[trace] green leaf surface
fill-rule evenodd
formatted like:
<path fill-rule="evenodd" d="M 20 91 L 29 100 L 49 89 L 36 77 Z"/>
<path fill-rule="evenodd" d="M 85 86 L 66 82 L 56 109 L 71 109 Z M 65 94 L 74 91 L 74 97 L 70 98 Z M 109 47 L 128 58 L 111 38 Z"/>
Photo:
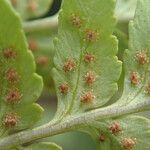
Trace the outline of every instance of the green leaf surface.
<path fill-rule="evenodd" d="M 49 10 L 51 5 L 53 1 L 54 0 L 10 0 L 15 9 L 20 13 L 21 17 L 25 20 L 30 19 L 34 17 L 39 17 L 45 14 Z"/>
<path fill-rule="evenodd" d="M 150 97 L 150 82 L 149 78 L 150 72 L 149 73 L 150 63 L 150 59 L 149 61 L 150 55 L 150 41 L 149 43 L 150 37 L 150 28 L 149 24 L 150 20 L 149 15 L 150 13 L 149 0 L 138 0 L 136 14 L 134 20 L 130 22 L 129 27 L 129 50 L 126 50 L 125 54 L 124 55 L 124 67 L 125 73 L 124 90 L 122 98 L 119 101 L 122 105 L 131 103 L 130 104 L 130 106 L 137 105 L 146 105 L 146 103 L 148 108 L 150 104 L 149 95 Z"/>
<path fill-rule="evenodd" d="M 91 123 L 91 125 L 87 126 L 87 128 L 83 131 L 91 135 L 96 142 L 99 150 L 123 150 L 127 149 L 124 145 L 125 143 L 125 139 L 129 139 L 133 140 L 133 144 L 134 142 L 132 149 L 131 147 L 127 150 L 139 150 L 143 149 L 144 150 L 148 150 L 150 146 L 149 140 L 150 138 L 150 120 L 147 119 L 143 117 L 135 116 L 128 116 L 120 118 L 107 120 L 105 121 L 96 121 Z M 121 130 L 117 133 L 112 132 L 112 126 L 115 122 L 116 123 L 121 126 L 120 127 Z"/>
<path fill-rule="evenodd" d="M 115 105 L 126 109 L 139 106 L 148 109 L 150 105 L 149 96 L 150 93 L 149 88 L 149 66 L 150 50 L 150 46 L 149 41 L 150 37 L 149 33 L 150 33 L 149 23 L 150 21 L 149 17 L 150 11 L 149 4 L 149 0 L 138 0 L 137 5 L 136 14 L 134 20 L 130 22 L 129 27 L 129 50 L 126 50 L 124 56 L 124 66 L 125 78 L 124 83 L 123 94 L 121 98 Z M 144 117 L 134 116 L 121 117 L 117 119 L 107 120 L 102 120 L 98 122 L 92 122 L 90 127 L 86 130 L 86 132 L 90 131 L 91 136 L 92 135 L 99 145 L 99 149 L 105 150 L 120 150 L 124 149 L 135 150 L 142 150 L 140 149 L 148 150 L 150 146 L 149 144 L 150 134 L 150 121 Z M 118 122 L 122 130 L 117 134 L 113 134 L 110 130 L 111 124 Z"/>
<path fill-rule="evenodd" d="M 40 143 L 32 144 L 31 146 L 27 147 L 28 148 L 24 150 L 62 150 L 62 148 L 54 143 L 46 142 L 42 142 Z"/>
<path fill-rule="evenodd" d="M 1 67 L 0 74 L 0 80 L 1 84 L 0 89 L 0 126 L 1 134 L 6 134 L 10 131 L 15 130 L 20 130 L 28 128 L 36 123 L 40 118 L 41 114 L 43 110 L 39 105 L 34 103 L 39 97 L 42 90 L 43 85 L 42 78 L 35 73 L 35 65 L 33 57 L 31 53 L 27 48 L 27 44 L 22 28 L 20 19 L 11 7 L 10 3 L 5 0 L 0 0 L 0 16 L 1 20 L 0 25 L 0 69 Z"/>
<path fill-rule="evenodd" d="M 72 0 L 63 1 L 62 10 L 60 14 L 59 19 L 58 39 L 55 40 L 55 47 L 56 51 L 54 59 L 55 69 L 53 69 L 53 73 L 58 99 L 58 110 L 57 115 L 76 113 L 83 112 L 89 109 L 93 109 L 102 106 L 107 103 L 112 96 L 117 90 L 117 81 L 120 75 L 121 69 L 121 64 L 118 60 L 116 56 L 117 50 L 117 40 L 112 34 L 114 28 L 115 22 L 113 15 L 114 1 L 110 0 L 101 0 L 101 2 L 98 0 L 93 1 L 89 0 L 76 1 Z M 89 71 L 93 72 L 95 80 L 90 84 L 88 84 L 87 75 Z M 85 62 L 86 54 L 90 54 L 90 56 L 94 56 L 94 60 L 90 62 Z M 70 64 L 68 66 L 68 62 L 71 58 L 71 70 L 69 70 Z M 88 94 L 92 97 L 90 100 L 85 98 Z"/>

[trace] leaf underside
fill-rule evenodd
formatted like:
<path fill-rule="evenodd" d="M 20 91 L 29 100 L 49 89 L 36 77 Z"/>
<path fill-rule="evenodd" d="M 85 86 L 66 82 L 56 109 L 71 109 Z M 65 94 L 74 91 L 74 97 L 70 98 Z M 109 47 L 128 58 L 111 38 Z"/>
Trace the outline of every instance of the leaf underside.
<path fill-rule="evenodd" d="M 40 95 L 43 85 L 41 77 L 35 73 L 35 65 L 33 57 L 30 51 L 28 51 L 27 46 L 26 40 L 23 32 L 20 19 L 11 7 L 10 3 L 5 0 L 0 0 L 0 8 L 1 12 L 0 15 L 1 20 L 0 25 L 0 69 L 1 67 L 0 74 L 0 84 L 1 82 L 0 91 L 0 124 L 1 136 L 6 134 L 10 131 L 22 130 L 23 129 L 28 128 L 34 124 L 40 119 L 41 113 L 44 110 L 37 104 L 35 102 Z"/>
<path fill-rule="evenodd" d="M 114 1 L 110 0 L 103 0 L 100 2 L 97 0 L 94 1 L 88 0 L 77 1 L 73 0 L 64 1 L 62 5 L 62 10 L 59 17 L 59 22 L 58 37 L 55 41 L 55 49 L 56 51 L 54 59 L 55 68 L 53 70 L 53 75 L 58 98 L 58 110 L 56 116 L 64 116 L 68 114 L 81 113 L 90 109 L 101 107 L 107 103 L 112 96 L 117 90 L 117 81 L 120 75 L 121 69 L 121 64 L 118 60 L 116 56 L 117 50 L 117 42 L 116 38 L 112 34 L 113 30 L 116 22 L 113 16 Z M 95 80 L 90 85 L 87 79 L 88 77 L 87 73 L 91 72 L 94 74 Z M 84 60 L 87 54 L 94 57 L 93 61 L 88 62 Z M 72 60 L 74 62 L 70 64 L 73 66 L 71 70 L 68 69 L 68 60 Z M 68 91 L 66 92 L 60 85 L 68 84 Z M 90 93 L 92 98 L 90 102 L 87 102 L 86 95 Z M 89 36 L 91 30 L 92 34 L 92 38 Z"/>
<path fill-rule="evenodd" d="M 147 119 L 143 117 L 135 116 L 127 116 L 121 118 L 106 120 L 96 121 L 92 123 L 87 127 L 84 128 L 83 131 L 89 134 L 93 137 L 94 141 L 96 141 L 98 149 L 101 150 L 123 150 L 125 149 L 123 145 L 124 138 L 125 139 L 132 139 L 135 143 L 134 147 L 127 150 L 139 150 L 143 149 L 144 150 L 148 150 L 150 146 L 149 140 L 150 138 L 150 121 Z M 117 122 L 120 126 L 122 130 L 118 133 L 117 134 L 113 134 L 110 129 L 111 125 Z"/>
<path fill-rule="evenodd" d="M 124 69 L 125 75 L 123 93 L 122 97 L 117 101 L 115 105 L 119 107 L 126 107 L 126 110 L 131 107 L 142 106 L 142 105 L 149 108 L 150 102 L 149 98 L 150 94 L 149 84 L 149 69 L 150 47 L 150 42 L 149 44 L 150 36 L 149 34 L 150 32 L 149 24 L 150 20 L 149 15 L 150 13 L 149 0 L 138 0 L 137 5 L 136 14 L 134 20 L 129 23 L 129 50 L 125 50 L 124 61 Z M 134 150 L 142 150 L 140 149 L 148 150 L 150 146 L 149 140 L 150 138 L 150 120 L 143 117 L 135 116 L 127 116 L 113 119 L 97 121 L 90 124 L 84 131 L 90 133 L 98 144 L 99 149 L 104 150 L 119 150 L 123 149 Z M 121 127 L 121 131 L 117 134 L 112 133 L 110 128 L 114 122 Z"/>
<path fill-rule="evenodd" d="M 53 73 L 58 99 L 58 110 L 55 117 L 55 120 L 62 119 L 68 115 L 72 115 L 77 114 L 106 105 L 117 90 L 117 84 L 121 71 L 121 64 L 116 57 L 117 51 L 117 39 L 112 35 L 115 24 L 115 20 L 113 16 L 114 5 L 114 1 L 110 0 L 101 0 L 101 4 L 98 0 L 93 1 L 89 0 L 76 1 L 74 0 L 66 0 L 63 3 L 59 19 L 59 24 L 58 37 L 55 41 L 55 49 L 56 51 L 54 59 L 55 68 L 53 69 Z M 1 56 L 0 63 L 1 67 L 0 78 L 3 88 L 1 86 L 1 99 L 0 103 L 1 111 L 0 115 L 2 120 L 5 114 L 9 112 L 18 114 L 19 118 L 17 125 L 14 130 L 27 128 L 39 119 L 39 115 L 42 111 L 37 104 L 32 104 L 38 98 L 42 85 L 41 79 L 34 73 L 35 69 L 32 56 L 27 49 L 24 36 L 21 30 L 21 26 L 17 15 L 12 14 L 12 11 L 6 1 L 0 0 L 4 6 L 0 5 L 1 15 L 0 13 L 0 18 L 4 19 L 0 25 L 0 44 Z M 115 104 L 124 107 L 137 105 L 145 103 L 149 104 L 150 87 L 149 78 L 149 59 L 150 54 L 149 35 L 150 31 L 149 27 L 150 17 L 149 0 L 138 0 L 136 15 L 134 20 L 130 22 L 129 29 L 129 50 L 126 50 L 124 58 L 124 64 L 125 78 L 122 98 Z M 83 131 L 90 134 L 98 144 L 98 148 L 102 150 L 121 150 L 126 149 L 131 150 L 147 150 L 150 146 L 149 142 L 150 136 L 150 124 L 149 120 L 138 116 L 124 116 L 116 118 L 97 121 L 83 125 L 84 127 Z M 18 103 L 13 105 L 7 104 L 7 92 L 12 86 L 16 88 L 22 93 L 21 99 Z M 12 84 L 6 80 L 6 73 L 9 67 L 15 68 L 19 75 L 19 81 Z M 16 51 L 16 58 L 11 60 L 4 58 L 4 51 L 6 48 L 10 48 Z M 87 82 L 87 78 L 91 71 L 95 76 Z M 115 132 L 117 127 L 117 133 L 112 132 L 112 124 L 115 123 Z M 93 57 L 90 62 L 85 59 L 87 55 Z M 6 129 L 3 122 L 1 124 L 3 134 Z M 24 60 L 28 61 L 29 66 L 25 71 L 26 62 L 22 61 Z M 37 144 L 34 148 L 41 146 Z"/>
<path fill-rule="evenodd" d="M 54 0 L 10 0 L 10 1 L 16 10 L 18 13 L 19 11 L 19 13 L 23 19 L 23 20 L 32 19 L 30 18 L 40 17 L 45 14 L 49 10 L 51 5 L 53 1 Z"/>
<path fill-rule="evenodd" d="M 150 99 L 149 101 L 150 93 L 150 81 L 149 77 L 150 73 L 149 74 L 150 63 L 150 59 L 149 61 L 150 55 L 150 44 L 149 39 L 150 41 L 150 33 L 149 35 L 150 30 L 149 25 L 150 20 L 149 16 L 150 12 L 149 4 L 150 4 L 148 0 L 138 0 L 137 6 L 136 13 L 134 20 L 129 22 L 129 50 L 126 50 L 124 56 L 124 66 L 125 74 L 124 85 L 124 89 L 122 97 L 119 101 L 122 105 L 126 104 L 135 105 L 145 103 L 146 103 L 148 107 L 150 104 Z"/>

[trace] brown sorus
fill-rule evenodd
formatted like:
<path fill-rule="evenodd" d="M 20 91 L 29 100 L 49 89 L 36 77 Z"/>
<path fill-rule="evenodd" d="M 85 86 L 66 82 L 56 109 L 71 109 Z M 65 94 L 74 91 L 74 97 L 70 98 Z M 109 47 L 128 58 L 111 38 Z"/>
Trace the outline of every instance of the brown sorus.
<path fill-rule="evenodd" d="M 16 57 L 16 51 L 14 49 L 10 48 L 6 49 L 3 51 L 4 58 L 5 57 L 7 59 L 15 59 Z"/>
<path fill-rule="evenodd" d="M 140 80 L 140 76 L 138 72 L 132 72 L 130 76 L 130 80 L 132 84 L 136 85 L 139 84 Z"/>
<path fill-rule="evenodd" d="M 123 148 L 126 150 L 132 150 L 133 148 L 136 144 L 136 139 L 128 138 L 124 138 L 121 143 L 122 143 Z"/>
<path fill-rule="evenodd" d="M 22 96 L 22 95 L 19 91 L 18 89 L 10 89 L 6 96 L 6 101 L 11 104 L 13 104 L 17 103 L 21 100 Z"/>
<path fill-rule="evenodd" d="M 85 76 L 85 82 L 89 85 L 91 85 L 95 82 L 96 78 L 95 73 L 92 71 L 88 71 Z"/>
<path fill-rule="evenodd" d="M 67 94 L 69 92 L 70 88 L 68 84 L 66 83 L 62 83 L 59 87 L 60 92 L 63 94 Z"/>
<path fill-rule="evenodd" d="M 11 82 L 15 82 L 19 80 L 19 76 L 16 70 L 14 69 L 8 69 L 6 73 L 6 79 Z"/>
<path fill-rule="evenodd" d="M 81 17 L 74 14 L 71 16 L 71 19 L 72 23 L 75 27 L 80 28 L 82 24 L 82 20 Z"/>
<path fill-rule="evenodd" d="M 71 58 L 67 59 L 63 66 L 63 70 L 66 72 L 69 72 L 74 70 L 76 66 L 75 60 Z"/>
<path fill-rule="evenodd" d="M 93 54 L 89 53 L 88 53 L 84 55 L 84 61 L 87 63 L 92 63 L 90 62 L 94 61 L 95 57 Z"/>
<path fill-rule="evenodd" d="M 104 142 L 106 140 L 106 136 L 104 134 L 100 134 L 99 139 L 100 142 Z"/>
<path fill-rule="evenodd" d="M 90 29 L 86 29 L 85 34 L 85 40 L 89 42 L 93 42 L 97 41 L 98 37 L 98 32 L 94 30 Z"/>
<path fill-rule="evenodd" d="M 17 124 L 18 120 L 18 116 L 14 113 L 9 113 L 5 115 L 3 119 L 3 123 L 5 127 L 10 128 L 15 127 Z"/>
<path fill-rule="evenodd" d="M 113 122 L 109 128 L 109 130 L 110 130 L 112 134 L 117 134 L 122 131 L 121 125 L 117 122 L 114 122 L 114 124 Z"/>
<path fill-rule="evenodd" d="M 141 64 L 143 65 L 148 62 L 148 58 L 147 53 L 146 51 L 142 51 L 137 54 L 137 59 L 140 65 Z"/>
<path fill-rule="evenodd" d="M 87 91 L 86 93 L 85 91 L 81 97 L 81 102 L 86 103 L 92 103 L 95 98 L 95 96 L 92 91 Z"/>

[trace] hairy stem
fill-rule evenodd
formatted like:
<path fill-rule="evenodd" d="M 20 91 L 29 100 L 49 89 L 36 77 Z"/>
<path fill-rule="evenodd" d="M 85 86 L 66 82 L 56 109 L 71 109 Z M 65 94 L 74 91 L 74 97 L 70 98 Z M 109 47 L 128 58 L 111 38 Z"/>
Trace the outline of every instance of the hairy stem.
<path fill-rule="evenodd" d="M 31 142 L 31 141 L 47 137 L 65 132 L 67 132 L 78 128 L 83 124 L 90 122 L 94 120 L 102 119 L 110 117 L 116 117 L 121 115 L 125 115 L 133 113 L 142 111 L 144 107 L 144 110 L 148 110 L 150 106 L 150 101 L 142 101 L 144 102 L 135 105 L 131 104 L 124 106 L 119 106 L 116 104 L 104 108 L 98 109 L 88 112 L 82 114 L 78 116 L 73 116 L 69 118 L 66 118 L 65 121 L 62 122 L 57 124 L 51 124 L 51 123 L 43 125 L 39 127 L 29 130 L 18 133 L 15 134 L 8 137 L 6 137 L 0 140 L 0 150 L 4 150 L 10 148 L 26 143 Z"/>
<path fill-rule="evenodd" d="M 58 25 L 58 15 L 57 15 L 50 17 L 46 18 L 33 21 L 29 21 L 25 23 L 24 22 L 23 28 L 24 26 L 24 31 L 26 32 L 30 32 L 41 31 L 46 29 L 50 29 L 52 30 L 57 29 Z"/>

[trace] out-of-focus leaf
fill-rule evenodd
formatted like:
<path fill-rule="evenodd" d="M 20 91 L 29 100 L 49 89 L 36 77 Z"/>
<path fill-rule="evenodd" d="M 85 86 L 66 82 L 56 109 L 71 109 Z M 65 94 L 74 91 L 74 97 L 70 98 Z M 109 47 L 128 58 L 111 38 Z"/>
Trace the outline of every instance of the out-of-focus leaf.
<path fill-rule="evenodd" d="M 134 17 L 136 6 L 137 0 L 117 0 L 116 11 L 116 15 L 119 21 L 128 21 Z"/>
<path fill-rule="evenodd" d="M 54 0 L 10 0 L 10 1 L 16 10 L 20 13 L 21 17 L 25 20 L 35 17 L 39 17 L 43 15 L 49 10 L 51 5 L 53 1 Z"/>
<path fill-rule="evenodd" d="M 53 43 L 53 39 L 56 35 L 56 31 L 50 32 L 52 31 L 46 30 L 39 32 L 34 32 L 28 33 L 26 34 L 28 39 L 29 48 L 33 53 L 36 61 L 37 67 L 37 73 L 42 76 L 44 81 L 44 85 L 45 89 L 48 89 L 48 92 L 52 93 L 50 94 L 54 93 L 54 86 L 53 81 L 51 75 L 51 71 L 54 65 L 53 63 L 54 49 Z"/>

